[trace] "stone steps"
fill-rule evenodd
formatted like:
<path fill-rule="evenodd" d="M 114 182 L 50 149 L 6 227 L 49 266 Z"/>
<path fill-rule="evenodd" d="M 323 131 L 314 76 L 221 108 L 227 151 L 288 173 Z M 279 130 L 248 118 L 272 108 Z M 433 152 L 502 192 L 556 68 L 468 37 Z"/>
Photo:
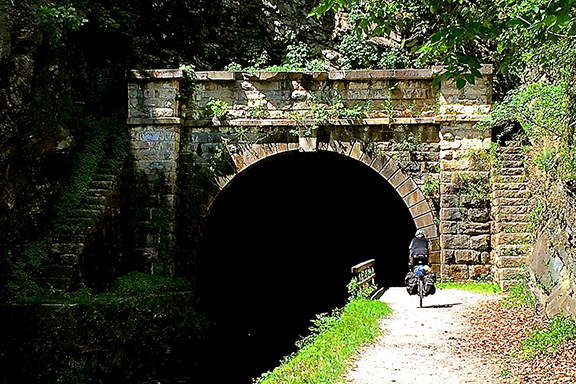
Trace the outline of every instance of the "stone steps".
<path fill-rule="evenodd" d="M 51 254 L 54 264 L 46 267 L 43 273 L 45 277 L 44 281 L 55 290 L 66 290 L 70 285 L 74 276 L 77 272 L 77 265 L 84 250 L 84 243 L 87 237 L 94 231 L 100 216 L 103 212 L 108 198 L 114 189 L 116 177 L 104 169 L 94 175 L 86 195 L 72 215 L 68 218 L 66 223 L 68 228 L 64 233 L 58 235 L 58 237 L 51 246 Z"/>
<path fill-rule="evenodd" d="M 531 237 L 529 220 L 530 213 L 533 208 L 529 199 L 530 195 L 525 182 L 524 151 L 520 146 L 511 144 L 506 147 L 499 147 L 498 152 L 502 160 L 502 167 L 493 178 L 493 190 L 491 194 L 493 224 L 492 225 L 492 258 L 493 264 L 496 268 L 495 278 L 499 281 L 503 290 L 507 289 L 522 271 L 526 256 L 530 249 L 530 241 Z"/>

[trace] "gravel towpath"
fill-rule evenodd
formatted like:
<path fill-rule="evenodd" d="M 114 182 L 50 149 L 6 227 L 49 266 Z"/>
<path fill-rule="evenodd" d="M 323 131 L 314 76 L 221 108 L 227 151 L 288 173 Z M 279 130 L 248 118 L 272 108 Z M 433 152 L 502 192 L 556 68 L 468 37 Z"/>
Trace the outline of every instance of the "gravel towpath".
<path fill-rule="evenodd" d="M 394 310 L 392 315 L 382 320 L 383 335 L 374 343 L 363 348 L 345 376 L 345 383 L 364 384 L 448 384 L 479 383 L 486 384 L 505 383 L 499 377 L 500 369 L 488 359 L 482 360 L 459 349 L 456 340 L 461 340 L 465 325 L 462 314 L 467 308 L 483 301 L 497 300 L 499 296 L 479 294 L 458 290 L 438 290 L 435 295 L 424 298 L 424 307 L 419 309 L 418 296 L 409 296 L 404 288 L 391 288 L 380 298 Z"/>

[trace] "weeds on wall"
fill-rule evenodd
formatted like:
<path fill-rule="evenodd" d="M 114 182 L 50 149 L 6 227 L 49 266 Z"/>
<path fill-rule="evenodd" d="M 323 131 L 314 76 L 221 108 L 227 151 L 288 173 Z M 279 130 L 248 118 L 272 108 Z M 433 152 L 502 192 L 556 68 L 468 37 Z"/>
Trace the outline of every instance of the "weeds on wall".
<path fill-rule="evenodd" d="M 411 132 L 405 137 L 400 141 L 393 139 L 391 141 L 392 151 L 394 151 L 393 159 L 402 169 L 407 170 L 416 160 L 416 153 L 419 149 L 420 145 L 418 138 Z"/>
<path fill-rule="evenodd" d="M 440 180 L 436 179 L 427 178 L 422 187 L 423 190 L 425 195 L 430 196 L 435 196 L 439 193 L 440 189 Z"/>

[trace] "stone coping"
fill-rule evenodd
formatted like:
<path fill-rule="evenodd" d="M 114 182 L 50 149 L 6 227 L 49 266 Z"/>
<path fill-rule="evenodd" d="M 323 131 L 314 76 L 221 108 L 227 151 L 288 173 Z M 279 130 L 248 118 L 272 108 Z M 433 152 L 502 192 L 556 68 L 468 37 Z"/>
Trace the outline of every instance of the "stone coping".
<path fill-rule="evenodd" d="M 129 79 L 143 80 L 154 79 L 173 79 L 180 80 L 184 78 L 182 70 L 178 69 L 152 69 L 138 70 L 134 69 L 130 70 L 126 73 L 126 77 Z"/>
<path fill-rule="evenodd" d="M 434 66 L 428 69 L 385 69 L 363 70 L 321 71 L 242 71 L 235 72 L 223 71 L 201 71 L 195 72 L 196 76 L 195 81 L 225 81 L 248 80 L 258 80 L 262 81 L 275 80 L 298 78 L 308 78 L 319 81 L 334 80 L 362 81 L 385 80 L 422 79 L 431 79 L 436 75 L 444 71 L 446 67 L 440 66 Z M 479 70 L 482 75 L 492 75 L 492 65 L 483 65 Z"/>
<path fill-rule="evenodd" d="M 307 77 L 318 81 L 333 80 L 363 81 L 378 80 L 428 79 L 432 79 L 436 75 L 443 72 L 446 68 L 443 66 L 434 66 L 427 69 L 384 69 L 362 70 L 322 71 L 241 71 L 234 72 L 226 71 L 199 71 L 195 72 L 195 81 L 225 81 L 248 80 L 256 80 L 265 81 Z M 136 80 L 159 79 L 183 79 L 183 71 L 179 69 L 145 69 L 141 70 L 131 69 L 126 74 L 126 78 Z M 479 70 L 482 75 L 491 75 L 493 71 L 492 65 L 482 65 Z"/>
<path fill-rule="evenodd" d="M 127 118 L 127 125 L 180 125 L 182 120 L 181 118 L 177 117 L 164 117 L 160 118 Z"/>
<path fill-rule="evenodd" d="M 314 124 L 324 126 L 351 126 L 374 125 L 410 125 L 433 124 L 439 124 L 447 122 L 478 122 L 484 119 L 486 115 L 463 115 L 439 115 L 432 117 L 419 117 L 409 118 L 405 117 L 392 119 L 392 121 L 388 118 L 341 119 L 330 119 L 324 123 L 319 123 L 312 119 L 307 119 L 298 121 L 291 119 L 247 119 L 243 118 L 237 119 L 232 119 L 220 122 L 206 119 L 200 120 L 184 120 L 183 125 L 188 126 L 290 126 L 310 126 Z"/>

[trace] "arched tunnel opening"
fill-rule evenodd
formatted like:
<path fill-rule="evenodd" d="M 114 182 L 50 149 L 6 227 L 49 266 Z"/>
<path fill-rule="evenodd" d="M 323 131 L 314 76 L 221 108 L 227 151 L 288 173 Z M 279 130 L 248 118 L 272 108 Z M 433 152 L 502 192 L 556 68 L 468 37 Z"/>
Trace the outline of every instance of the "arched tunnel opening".
<path fill-rule="evenodd" d="M 391 185 L 378 173 L 360 161 L 331 152 L 286 152 L 260 161 L 238 175 L 219 195 L 212 206 L 203 231 L 198 254 L 199 278 L 199 292 L 204 298 L 204 310 L 214 324 L 215 337 L 210 339 L 205 368 L 213 374 L 216 370 L 219 379 L 237 383 L 250 383 L 251 379 L 279 365 L 280 360 L 296 350 L 295 342 L 309 334 L 310 320 L 316 318 L 316 314 L 327 313 L 344 306 L 348 296 L 347 285 L 351 278 L 351 266 L 372 258 L 376 259 L 380 287 L 401 286 L 407 269 L 407 249 L 416 228 L 406 205 Z M 228 369 L 217 368 L 224 363 Z"/>

